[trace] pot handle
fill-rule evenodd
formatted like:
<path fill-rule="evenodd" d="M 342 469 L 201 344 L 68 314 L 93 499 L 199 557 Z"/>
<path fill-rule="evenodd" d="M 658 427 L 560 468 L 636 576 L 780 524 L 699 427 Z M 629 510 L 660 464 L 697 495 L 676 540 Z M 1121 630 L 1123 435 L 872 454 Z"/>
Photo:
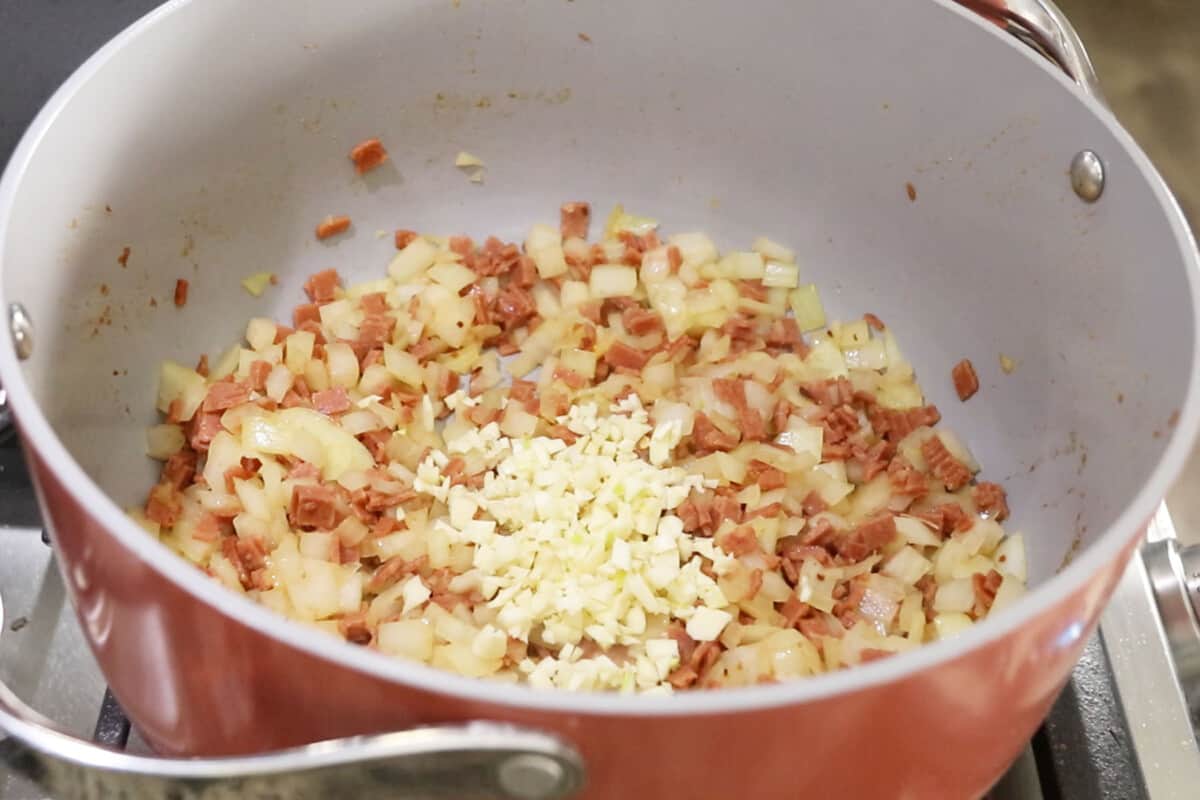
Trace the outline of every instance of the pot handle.
<path fill-rule="evenodd" d="M 1095 70 L 1079 36 L 1063 12 L 1050 0 L 953 0 L 960 5 L 990 20 L 1058 65 L 1080 88 L 1085 94 L 1106 105 Z"/>
<path fill-rule="evenodd" d="M 582 787 L 584 773 L 582 759 L 572 747 L 554 736 L 506 724 L 483 722 L 417 728 L 393 733 L 350 737 L 255 756 L 188 759 L 131 755 L 80 740 L 63 732 L 22 702 L 0 681 L 0 732 L 0 762 L 37 783 L 51 796 L 65 800 L 102 800 L 110 797 L 137 800 L 323 800 L 330 798 L 429 800 L 549 800 L 567 797 Z"/>

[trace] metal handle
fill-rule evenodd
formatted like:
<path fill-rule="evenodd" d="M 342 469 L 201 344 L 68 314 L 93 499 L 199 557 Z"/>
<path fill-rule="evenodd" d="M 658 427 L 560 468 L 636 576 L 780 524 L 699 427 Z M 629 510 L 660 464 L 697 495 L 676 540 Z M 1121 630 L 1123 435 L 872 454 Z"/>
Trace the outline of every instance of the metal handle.
<path fill-rule="evenodd" d="M 1176 538 L 1172 536 L 1146 543 L 1142 549 L 1142 556 L 1177 672 L 1180 684 L 1184 689 L 1191 707 L 1200 711 L 1200 545 L 1181 546 Z"/>
<path fill-rule="evenodd" d="M 1059 66 L 1086 94 L 1100 102 L 1105 103 L 1094 68 L 1079 36 L 1063 12 L 1050 0 L 954 0 L 959 4 L 998 24 L 1007 32 L 1033 47 Z"/>
<path fill-rule="evenodd" d="M 188 759 L 132 755 L 74 738 L 29 707 L 0 680 L 0 763 L 40 785 L 51 796 L 65 800 L 321 800 L 336 798 L 360 800 L 551 800 L 568 797 L 583 787 L 584 763 L 576 750 L 555 736 L 507 724 L 482 722 L 416 728 L 399 732 L 343 738 L 255 756 Z"/>
<path fill-rule="evenodd" d="M 127 800 L 325 800 L 329 798 L 379 799 L 540 800 L 568 797 L 582 786 L 584 770 L 579 754 L 556 737 L 504 724 L 483 722 L 420 728 L 393 733 L 338 739 L 256 756 L 201 759 L 173 759 L 130 755 L 89 743 L 59 731 L 0 684 L 0 727 L 9 735 L 0 741 L 0 761 L 37 783 L 54 797 L 66 800 L 99 800 L 106 797 Z"/>

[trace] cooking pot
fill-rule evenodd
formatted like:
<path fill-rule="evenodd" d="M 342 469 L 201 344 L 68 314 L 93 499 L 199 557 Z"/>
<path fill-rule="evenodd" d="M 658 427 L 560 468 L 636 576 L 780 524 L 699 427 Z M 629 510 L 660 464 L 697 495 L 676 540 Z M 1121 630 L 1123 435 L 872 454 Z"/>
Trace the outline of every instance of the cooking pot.
<path fill-rule="evenodd" d="M 148 796 L 738 797 L 975 798 L 990 787 L 1033 732 L 1068 674 L 1143 528 L 1181 466 L 1197 431 L 1197 252 L 1180 211 L 1145 156 L 1102 104 L 1084 50 L 1051 3 L 911 0 L 577 2 L 176 0 L 142 19 L 89 59 L 48 103 L 23 139 L 0 184 L 0 293 L 13 336 L 0 338 L 0 375 L 26 450 L 58 561 L 87 637 L 116 698 L 161 759 L 113 754 L 67 738 L 6 692 L 0 698 L 4 757 L 63 793 L 89 797 L 118 788 Z M 160 360 L 217 351 L 253 316 L 285 315 L 308 273 L 334 265 L 352 281 L 379 274 L 393 244 L 372 232 L 397 228 L 517 236 L 571 198 L 656 214 L 670 230 L 702 229 L 729 245 L 765 232 L 795 247 L 835 318 L 879 312 L 900 335 L 932 399 L 1008 494 L 1029 550 L 1031 590 L 1023 600 L 957 637 L 858 668 L 784 684 L 653 697 L 551 692 L 460 677 L 343 643 L 235 596 L 168 551 L 123 514 L 156 480 L 142 449 Z M 385 169 L 357 178 L 345 154 L 367 136 L 382 136 L 393 157 Z M 983 388 L 968 404 L 953 399 L 948 367 L 965 356 L 974 360 Z M 351 215 L 357 232 L 328 246 L 312 239 L 312 224 L 333 212 Z M 474 185 L 453 167 L 462 149 L 485 159 L 485 182 Z M 261 269 L 277 272 L 281 285 L 254 299 L 238 283 Z M 178 278 L 192 285 L 185 308 L 170 302 Z"/>

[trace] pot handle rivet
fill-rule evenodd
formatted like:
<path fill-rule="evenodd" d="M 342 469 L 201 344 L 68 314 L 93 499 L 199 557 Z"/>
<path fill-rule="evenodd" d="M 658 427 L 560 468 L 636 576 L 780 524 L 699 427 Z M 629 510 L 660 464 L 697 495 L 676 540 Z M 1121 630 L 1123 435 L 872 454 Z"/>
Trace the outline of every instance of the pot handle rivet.
<path fill-rule="evenodd" d="M 535 754 L 513 756 L 500 765 L 498 772 L 499 785 L 511 796 L 523 800 L 540 800 L 558 795 L 565 776 L 562 766 L 554 759 Z"/>
<path fill-rule="evenodd" d="M 24 360 L 30 357 L 33 348 L 32 323 L 26 311 L 20 303 L 11 303 L 9 307 L 9 323 L 14 349 L 19 359 Z"/>
<path fill-rule="evenodd" d="M 1105 176 L 1104 165 L 1100 158 L 1093 150 L 1085 149 L 1077 153 L 1071 161 L 1069 172 L 1072 188 L 1078 197 L 1088 203 L 1094 203 L 1100 198 L 1103 192 L 1105 183 Z"/>

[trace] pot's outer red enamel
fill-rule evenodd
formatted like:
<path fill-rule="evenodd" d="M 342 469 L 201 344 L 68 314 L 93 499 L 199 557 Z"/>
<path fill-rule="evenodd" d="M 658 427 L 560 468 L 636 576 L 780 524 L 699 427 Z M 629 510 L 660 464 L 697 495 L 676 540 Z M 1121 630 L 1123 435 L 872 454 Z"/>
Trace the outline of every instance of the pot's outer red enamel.
<path fill-rule="evenodd" d="M 71 77 L 34 122 L 0 180 L 0 308 L 20 302 L 33 322 L 33 356 L 21 361 L 8 337 L 0 337 L 0 369 L 78 615 L 108 681 L 139 730 L 163 753 L 243 753 L 438 720 L 505 719 L 557 732 L 582 751 L 590 776 L 586 798 L 969 798 L 985 792 L 1033 732 L 1069 672 L 1142 528 L 1184 463 L 1200 426 L 1197 251 L 1180 211 L 1145 156 L 1105 109 L 1012 39 L 946 0 L 766 0 L 747 5 L 689 0 L 540 3 L 465 1 L 173 0 L 114 40 Z M 1024 531 L 1030 568 L 1028 596 L 957 637 L 852 670 L 769 686 L 653 697 L 539 692 L 451 675 L 341 643 L 228 592 L 145 534 L 121 510 L 142 503 L 158 468 L 143 455 L 159 363 L 221 353 L 255 315 L 288 319 L 307 275 L 336 265 L 347 284 L 379 277 L 395 252 L 388 232 L 398 228 L 520 239 L 567 200 L 590 200 L 599 217 L 615 203 L 662 218 L 665 233 L 700 229 L 734 250 L 765 234 L 794 247 L 834 319 L 877 313 L 895 333 L 942 417 L 1009 493 L 1012 531 Z M 1066 178 L 1071 159 L 1085 147 L 1100 155 L 1108 177 L 1099 203 L 1082 203 Z M 367 136 L 382 137 L 392 160 L 362 179 L 345 155 Z M 982 388 L 967 404 L 954 399 L 949 367 L 966 356 L 975 364 Z M 317 244 L 312 226 L 334 212 L 355 220 L 348 235 Z M 486 161 L 485 182 L 473 185 L 452 166 L 463 149 Z M 257 299 L 239 289 L 243 277 L 268 268 L 280 281 Z M 186 308 L 170 302 L 178 278 L 191 282 Z"/>
<path fill-rule="evenodd" d="M 195 755 L 247 753 L 356 733 L 402 729 L 413 724 L 478 719 L 506 720 L 557 732 L 581 750 L 591 778 L 583 797 L 594 800 L 622 797 L 722 799 L 741 795 L 766 800 L 837 795 L 848 798 L 941 798 L 978 796 L 997 780 L 1039 724 L 1070 671 L 1126 560 L 1115 560 L 1078 591 L 1065 597 L 1031 623 L 962 657 L 895 682 L 824 700 L 741 713 L 650 717 L 541 713 L 507 705 L 470 702 L 365 676 L 262 635 L 184 592 L 102 530 L 43 461 L 31 459 L 55 529 L 54 543 L 81 617 L 111 688 L 146 739 L 162 752 Z"/>

